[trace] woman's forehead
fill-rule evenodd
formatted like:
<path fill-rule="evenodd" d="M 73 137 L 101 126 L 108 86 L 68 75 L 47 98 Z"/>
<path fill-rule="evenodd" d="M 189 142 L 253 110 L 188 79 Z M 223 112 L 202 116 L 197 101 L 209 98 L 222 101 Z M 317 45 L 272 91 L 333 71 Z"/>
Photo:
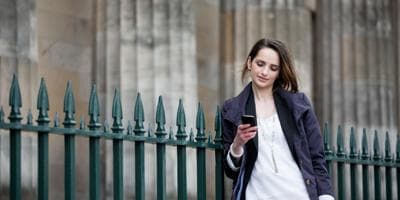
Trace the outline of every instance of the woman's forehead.
<path fill-rule="evenodd" d="M 263 48 L 259 50 L 255 58 L 255 59 L 259 60 L 272 64 L 279 65 L 279 57 L 278 53 L 274 50 L 270 48 Z"/>

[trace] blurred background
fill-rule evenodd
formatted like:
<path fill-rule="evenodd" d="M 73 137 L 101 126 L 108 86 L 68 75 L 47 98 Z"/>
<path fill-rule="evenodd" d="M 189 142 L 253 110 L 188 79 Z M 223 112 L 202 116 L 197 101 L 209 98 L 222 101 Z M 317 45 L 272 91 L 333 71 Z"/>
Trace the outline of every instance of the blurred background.
<path fill-rule="evenodd" d="M 50 101 L 50 116 L 52 120 L 57 111 L 63 119 L 62 111 L 63 101 L 67 81 L 71 79 L 76 105 L 76 118 L 84 117 L 87 122 L 88 103 L 91 86 L 96 83 L 101 107 L 101 121 L 111 123 L 111 108 L 115 87 L 121 91 L 124 119 L 124 125 L 133 120 L 133 112 L 136 95 L 140 92 L 144 103 L 146 128 L 154 129 L 156 104 L 159 95 L 163 95 L 166 114 L 167 126 L 175 130 L 175 123 L 178 100 L 182 97 L 185 108 L 188 130 L 195 127 L 195 116 L 198 102 L 202 103 L 205 111 L 207 131 L 213 133 L 213 123 L 216 106 L 239 93 L 245 85 L 240 79 L 241 68 L 252 45 L 260 38 L 269 37 L 281 40 L 287 44 L 293 55 L 300 82 L 300 88 L 311 100 L 321 124 L 328 122 L 333 131 L 340 124 L 347 133 L 352 125 L 356 128 L 358 141 L 365 126 L 371 133 L 368 141 L 372 141 L 372 130 L 389 131 L 393 140 L 400 124 L 399 110 L 400 80 L 399 62 L 400 54 L 400 2 L 395 0 L 76 0 L 0 0 L 0 103 L 7 116 L 10 111 L 8 99 L 12 76 L 16 74 L 19 80 L 23 101 L 22 114 L 26 116 L 29 109 L 37 117 L 36 100 L 41 76 L 46 80 Z M 22 183 L 25 199 L 36 199 L 37 173 L 37 134 L 24 133 L 22 141 Z M 63 179 L 64 159 L 63 138 L 59 136 L 50 136 L 50 199 L 63 199 Z M 88 138 L 79 138 L 76 145 L 77 185 L 77 199 L 88 199 Z M 9 169 L 9 132 L 0 131 L 0 199 L 8 199 Z M 108 141 L 102 141 L 102 160 L 102 198 L 112 198 L 112 144 Z M 134 198 L 134 144 L 125 143 L 124 148 L 125 198 Z M 146 148 L 146 198 L 155 199 L 155 147 L 149 144 Z M 170 148 L 167 159 L 167 190 L 170 198 L 176 198 L 176 151 Z M 195 174 L 195 151 L 190 150 L 188 158 L 188 186 L 189 196 L 194 198 L 196 193 Z M 211 177 L 208 186 L 209 199 L 213 199 L 214 186 Z M 210 158 L 208 174 L 213 177 L 214 160 Z M 228 198 L 231 190 L 227 179 L 226 192 Z"/>

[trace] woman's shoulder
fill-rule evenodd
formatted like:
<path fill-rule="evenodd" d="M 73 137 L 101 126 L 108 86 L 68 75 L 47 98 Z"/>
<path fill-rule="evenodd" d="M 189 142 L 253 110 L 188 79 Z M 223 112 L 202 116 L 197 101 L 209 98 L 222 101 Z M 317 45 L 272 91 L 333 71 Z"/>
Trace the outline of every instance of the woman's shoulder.
<path fill-rule="evenodd" d="M 307 96 L 302 92 L 293 92 L 282 89 L 278 90 L 279 95 L 285 100 L 289 107 L 290 107 L 293 109 L 301 111 L 302 110 L 306 110 L 311 108 L 311 104 Z"/>

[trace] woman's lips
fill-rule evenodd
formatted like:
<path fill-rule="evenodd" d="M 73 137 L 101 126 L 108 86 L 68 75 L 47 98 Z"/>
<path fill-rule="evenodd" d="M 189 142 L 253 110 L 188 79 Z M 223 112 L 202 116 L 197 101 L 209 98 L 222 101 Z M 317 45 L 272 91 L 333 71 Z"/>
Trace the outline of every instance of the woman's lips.
<path fill-rule="evenodd" d="M 267 82 L 269 79 L 261 77 L 258 77 L 259 80 L 263 82 Z"/>

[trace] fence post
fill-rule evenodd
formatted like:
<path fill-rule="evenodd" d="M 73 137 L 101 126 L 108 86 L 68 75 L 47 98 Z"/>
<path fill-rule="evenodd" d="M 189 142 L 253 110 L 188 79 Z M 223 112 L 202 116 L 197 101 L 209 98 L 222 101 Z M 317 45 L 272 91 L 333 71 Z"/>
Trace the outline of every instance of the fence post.
<path fill-rule="evenodd" d="M 119 91 L 115 88 L 115 94 L 113 99 L 112 114 L 113 120 L 113 124 L 111 128 L 113 133 L 119 137 L 114 137 L 113 142 L 113 178 L 114 200 L 123 200 L 123 137 L 122 133 L 123 129 L 122 120 L 123 117 L 122 108 Z"/>
<path fill-rule="evenodd" d="M 374 168 L 374 179 L 375 195 L 375 199 L 381 199 L 381 190 L 380 185 L 381 187 L 380 181 L 381 177 L 380 172 L 380 167 L 379 165 L 375 165 Z M 374 164 L 379 164 L 379 163 L 381 159 L 379 142 L 378 138 L 377 131 L 375 131 L 374 141 L 373 150 L 374 148 L 373 160 Z"/>
<path fill-rule="evenodd" d="M 351 184 L 351 199 L 355 200 L 358 199 L 356 179 L 357 178 L 356 175 L 357 166 L 355 163 L 351 163 L 350 165 L 351 181 L 350 186 Z M 349 158 L 354 161 L 358 159 L 357 147 L 356 142 L 354 130 L 353 126 L 351 129 L 350 142 L 350 151 Z"/>
<path fill-rule="evenodd" d="M 399 168 L 400 160 L 400 135 L 398 132 L 397 136 L 396 149 L 396 163 L 397 165 L 396 170 L 397 172 L 396 171 L 397 177 L 397 197 L 400 198 L 400 166 Z"/>
<path fill-rule="evenodd" d="M 206 198 L 206 160 L 205 147 L 197 147 L 197 199 L 200 200 L 205 200 Z M 206 139 L 205 132 L 205 119 L 203 111 L 203 109 L 200 103 L 199 102 L 196 120 L 196 126 L 197 130 L 196 141 L 200 144 L 204 144 L 207 138 Z"/>
<path fill-rule="evenodd" d="M 218 105 L 217 108 L 215 118 L 215 136 L 214 143 L 220 146 L 222 148 L 216 148 L 215 151 L 215 160 L 216 164 L 215 169 L 215 195 L 217 200 L 223 200 L 224 198 L 224 180 L 223 163 L 223 159 L 222 138 L 222 122 L 221 113 Z"/>
<path fill-rule="evenodd" d="M 369 199 L 369 168 L 368 164 L 363 164 L 362 167 L 362 178 L 363 194 L 363 198 L 365 199 Z M 368 148 L 368 143 L 367 139 L 366 130 L 367 129 L 363 128 L 362 145 L 362 150 L 361 159 L 364 161 L 368 161 L 370 158 Z"/>
<path fill-rule="evenodd" d="M 47 200 L 48 198 L 48 153 L 48 131 L 39 131 L 38 136 L 38 200 Z M 38 97 L 37 104 L 37 109 L 39 110 L 39 114 L 37 122 L 39 126 L 48 127 L 50 120 L 48 117 L 49 104 L 48 95 L 44 79 L 42 78 L 41 80 Z"/>
<path fill-rule="evenodd" d="M 10 90 L 9 103 L 10 108 L 11 106 L 11 111 L 9 117 L 8 117 L 12 125 L 12 128 L 10 128 L 10 187 L 10 199 L 17 200 L 21 200 L 21 124 L 22 116 L 21 118 L 20 108 L 22 105 L 20 90 L 18 81 L 14 73 Z"/>
<path fill-rule="evenodd" d="M 338 161 L 337 165 L 338 169 L 338 175 L 337 173 L 338 179 L 338 199 L 341 200 L 345 199 L 345 190 L 344 171 L 344 161 L 340 160 L 342 161 Z M 345 159 L 346 154 L 344 150 L 344 146 L 343 135 L 341 126 L 338 126 L 337 141 L 337 152 L 336 154 L 338 158 Z"/>
<path fill-rule="evenodd" d="M 65 171 L 64 175 L 65 183 L 65 200 L 71 200 L 75 199 L 75 137 L 72 133 L 68 133 L 64 135 L 65 153 Z M 70 129 L 74 128 L 76 122 L 74 118 L 75 110 L 74 98 L 72 90 L 70 81 L 68 81 L 65 95 L 64 100 L 64 108 L 65 118 L 63 124 L 65 128 Z"/>
<path fill-rule="evenodd" d="M 162 97 L 160 95 L 159 97 L 157 106 L 156 117 L 157 128 L 155 133 L 157 137 L 158 141 L 157 146 L 157 200 L 165 200 L 166 198 L 166 161 L 165 156 L 166 152 L 165 147 L 165 143 L 160 142 L 165 138 L 167 134 L 165 130 L 165 114 Z"/>
<path fill-rule="evenodd" d="M 386 178 L 386 199 L 390 200 L 391 198 L 392 200 L 392 172 L 392 168 L 391 166 L 387 166 L 385 170 Z M 389 136 L 388 132 L 386 132 L 385 145 L 385 157 L 384 159 L 386 163 L 390 163 L 392 162 L 392 158 L 390 144 Z"/>
<path fill-rule="evenodd" d="M 135 141 L 135 189 L 136 193 L 135 195 L 136 199 L 140 200 L 144 200 L 145 198 L 145 183 L 144 178 L 145 180 L 144 155 L 144 141 L 140 140 L 136 140 L 138 141 Z M 145 119 L 144 118 L 144 113 L 143 106 L 141 98 L 140 93 L 138 93 L 135 105 L 134 116 L 135 123 L 135 127 L 134 131 L 136 136 L 140 136 L 140 137 L 144 136 L 145 131 L 144 128 L 143 123 Z"/>
<path fill-rule="evenodd" d="M 177 145 L 178 167 L 178 200 L 186 200 L 187 198 L 187 184 L 186 179 L 187 175 L 186 170 L 186 146 L 183 144 L 179 144 Z M 182 100 L 183 99 L 180 99 L 177 113 L 177 117 L 176 124 L 178 128 L 176 136 L 177 140 L 183 143 L 186 139 L 187 135 L 185 130 L 186 124 L 185 114 L 183 105 Z"/>
<path fill-rule="evenodd" d="M 89 139 L 89 145 L 90 161 L 89 165 L 90 177 L 89 188 L 90 186 L 90 199 L 95 200 L 100 199 L 100 142 L 100 136 L 91 136 Z M 89 101 L 89 109 L 88 113 L 90 118 L 88 126 L 89 130 L 93 131 L 97 131 L 101 126 L 99 122 L 100 111 L 98 98 L 95 85 L 93 85 L 90 96 Z"/>

